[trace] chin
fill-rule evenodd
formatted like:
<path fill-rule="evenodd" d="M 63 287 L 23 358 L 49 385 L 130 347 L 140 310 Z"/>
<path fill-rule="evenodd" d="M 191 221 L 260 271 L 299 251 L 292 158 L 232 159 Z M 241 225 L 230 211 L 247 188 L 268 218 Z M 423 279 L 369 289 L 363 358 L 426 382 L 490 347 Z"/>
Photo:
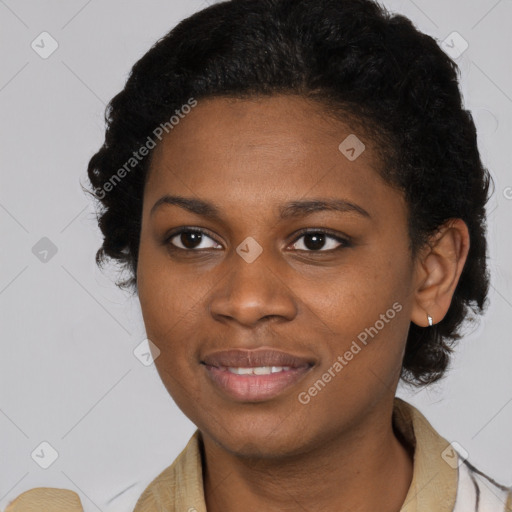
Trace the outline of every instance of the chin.
<path fill-rule="evenodd" d="M 267 428 L 257 428 L 253 425 L 248 424 L 246 428 L 240 429 L 239 422 L 236 427 L 228 425 L 225 428 L 207 429 L 208 435 L 223 449 L 233 455 L 243 458 L 257 458 L 270 459 L 296 455 L 305 450 L 303 435 L 303 433 L 287 431 L 280 428 L 279 423 L 273 424 L 267 423 Z"/>

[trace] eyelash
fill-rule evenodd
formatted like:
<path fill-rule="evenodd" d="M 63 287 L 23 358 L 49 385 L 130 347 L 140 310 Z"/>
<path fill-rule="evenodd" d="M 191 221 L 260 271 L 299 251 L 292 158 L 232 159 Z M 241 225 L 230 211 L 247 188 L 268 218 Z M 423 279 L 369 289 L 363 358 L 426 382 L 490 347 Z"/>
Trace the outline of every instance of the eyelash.
<path fill-rule="evenodd" d="M 312 250 L 296 249 L 297 251 L 317 254 L 318 253 L 331 253 L 338 250 L 352 246 L 351 240 L 347 237 L 342 237 L 329 230 L 324 229 L 304 228 L 297 233 L 296 236 L 290 245 L 296 244 L 304 235 L 311 234 L 323 234 L 341 244 L 339 246 L 333 249 L 325 250 Z M 175 237 L 184 233 L 198 233 L 206 236 L 218 244 L 218 242 L 203 229 L 192 227 L 185 227 L 171 233 L 164 239 L 164 244 L 168 246 L 171 251 L 179 251 L 191 253 L 194 252 L 201 252 L 211 248 L 203 249 L 183 249 L 172 244 L 171 240 Z M 219 249 L 210 249 L 214 251 Z"/>

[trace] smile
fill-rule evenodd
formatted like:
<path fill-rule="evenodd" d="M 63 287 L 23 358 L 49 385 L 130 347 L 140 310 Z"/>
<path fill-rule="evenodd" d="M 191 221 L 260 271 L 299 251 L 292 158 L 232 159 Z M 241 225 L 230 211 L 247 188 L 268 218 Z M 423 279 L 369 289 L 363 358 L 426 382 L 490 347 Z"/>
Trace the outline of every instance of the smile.
<path fill-rule="evenodd" d="M 258 367 L 234 367 L 220 368 L 222 369 L 226 369 L 230 372 L 239 375 L 268 375 L 272 373 L 277 373 L 290 370 L 291 367 L 287 366 L 260 366 Z"/>
<path fill-rule="evenodd" d="M 221 394 L 238 402 L 261 402 L 275 398 L 291 387 L 297 384 L 312 367 L 308 365 L 299 367 L 279 366 L 233 367 L 219 367 L 207 365 L 203 365 L 210 381 Z"/>

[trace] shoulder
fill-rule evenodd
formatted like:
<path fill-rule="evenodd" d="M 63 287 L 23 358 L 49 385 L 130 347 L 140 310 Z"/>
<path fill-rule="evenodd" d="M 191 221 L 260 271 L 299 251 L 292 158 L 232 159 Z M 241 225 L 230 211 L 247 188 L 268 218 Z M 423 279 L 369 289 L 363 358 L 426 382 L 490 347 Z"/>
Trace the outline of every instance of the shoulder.
<path fill-rule="evenodd" d="M 476 510 L 484 512 L 512 512 L 512 488 L 501 485 L 480 471 L 465 459 L 459 466 L 458 478 L 457 500 L 454 512 L 464 512 L 468 510 Z"/>
<path fill-rule="evenodd" d="M 199 430 L 196 430 L 183 450 L 170 466 L 165 469 L 155 478 L 149 484 L 139 498 L 133 512 L 166 512 L 189 511 L 201 512 L 205 511 L 202 474 L 201 439 Z"/>
<path fill-rule="evenodd" d="M 29 490 L 20 494 L 17 498 L 10 502 L 4 512 L 24 512 L 33 511 L 58 512 L 66 511 L 67 512 L 83 512 L 83 508 L 79 496 L 74 492 L 68 489 L 64 489 L 41 487 L 37 487 Z"/>
<path fill-rule="evenodd" d="M 501 485 L 472 465 L 463 454 L 458 452 L 457 443 L 450 443 L 436 431 L 421 412 L 410 404 L 396 397 L 393 417 L 395 426 L 407 442 L 414 450 L 414 469 L 411 487 L 405 501 L 406 505 L 403 510 L 420 511 L 433 510 L 447 512 L 512 512 L 512 489 Z"/>

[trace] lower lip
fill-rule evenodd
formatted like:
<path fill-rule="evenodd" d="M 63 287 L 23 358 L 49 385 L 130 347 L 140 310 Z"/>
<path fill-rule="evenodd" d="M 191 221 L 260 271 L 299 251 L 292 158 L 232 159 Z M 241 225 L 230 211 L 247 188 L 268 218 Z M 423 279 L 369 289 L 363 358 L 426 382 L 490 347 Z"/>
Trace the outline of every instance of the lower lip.
<path fill-rule="evenodd" d="M 265 375 L 239 375 L 223 369 L 208 365 L 204 365 L 210 378 L 221 390 L 232 398 L 239 401 L 262 401 L 271 399 L 277 396 L 286 389 L 299 381 L 312 367 L 290 368 L 292 369 Z"/>

